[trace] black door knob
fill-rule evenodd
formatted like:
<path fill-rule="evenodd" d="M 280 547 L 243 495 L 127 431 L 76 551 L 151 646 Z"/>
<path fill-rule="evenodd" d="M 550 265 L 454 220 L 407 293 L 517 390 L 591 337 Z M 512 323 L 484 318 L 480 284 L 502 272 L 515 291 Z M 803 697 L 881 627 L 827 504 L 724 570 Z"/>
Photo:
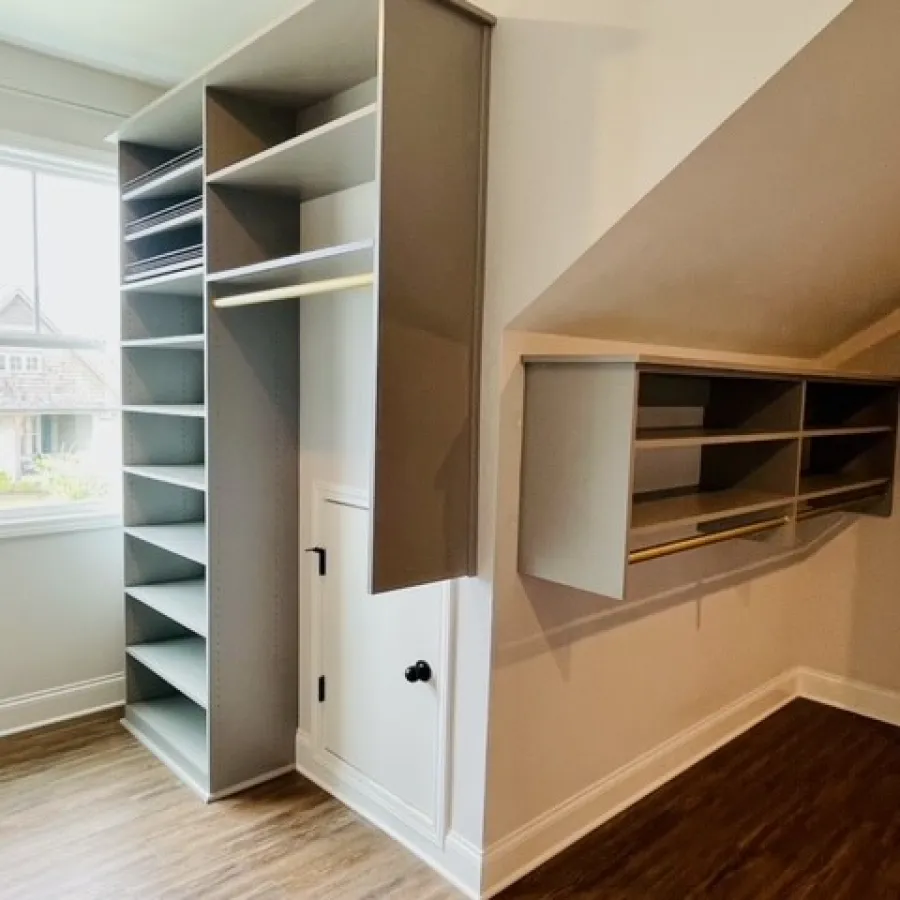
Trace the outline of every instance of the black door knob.
<path fill-rule="evenodd" d="M 405 671 L 405 678 L 410 683 L 414 683 L 421 682 L 426 683 L 430 681 L 433 673 L 430 665 L 425 660 L 418 660 L 415 665 L 408 667 Z"/>

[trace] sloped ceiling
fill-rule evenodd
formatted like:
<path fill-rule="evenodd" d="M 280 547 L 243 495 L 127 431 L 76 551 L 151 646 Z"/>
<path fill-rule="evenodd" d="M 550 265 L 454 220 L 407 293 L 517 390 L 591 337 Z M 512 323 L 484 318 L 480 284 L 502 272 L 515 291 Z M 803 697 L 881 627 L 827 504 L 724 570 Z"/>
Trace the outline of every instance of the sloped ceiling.
<path fill-rule="evenodd" d="M 900 305 L 900 4 L 894 0 L 857 0 L 608 232 L 514 322 L 514 327 L 588 337 L 815 358 Z"/>

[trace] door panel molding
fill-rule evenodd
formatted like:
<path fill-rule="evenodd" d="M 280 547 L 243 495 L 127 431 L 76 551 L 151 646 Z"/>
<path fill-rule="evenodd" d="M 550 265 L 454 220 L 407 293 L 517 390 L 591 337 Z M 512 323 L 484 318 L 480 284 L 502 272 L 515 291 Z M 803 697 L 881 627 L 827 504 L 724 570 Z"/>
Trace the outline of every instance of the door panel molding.
<path fill-rule="evenodd" d="M 352 765 L 331 752 L 325 745 L 323 706 L 314 695 L 310 698 L 312 713 L 308 745 L 315 762 L 340 783 L 368 798 L 373 805 L 386 811 L 441 848 L 445 847 L 451 819 L 450 801 L 452 796 L 452 718 L 455 671 L 455 646 L 458 592 L 455 580 L 441 584 L 440 631 L 438 638 L 440 658 L 434 666 L 437 695 L 437 734 L 435 738 L 434 818 L 417 809 Z M 320 481 L 312 481 L 311 537 L 312 544 L 321 545 L 324 539 L 323 513 L 327 503 L 367 511 L 371 505 L 368 493 L 357 488 Z M 311 647 L 307 689 L 315 694 L 318 678 L 323 672 L 325 655 L 324 612 L 325 584 L 313 565 L 308 567 L 310 607 Z"/>

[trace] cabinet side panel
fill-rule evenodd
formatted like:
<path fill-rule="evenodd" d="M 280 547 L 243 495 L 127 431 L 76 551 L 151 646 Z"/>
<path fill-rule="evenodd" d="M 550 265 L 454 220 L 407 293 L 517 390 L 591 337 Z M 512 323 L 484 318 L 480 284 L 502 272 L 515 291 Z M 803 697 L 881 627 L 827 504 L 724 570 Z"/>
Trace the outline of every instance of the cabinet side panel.
<path fill-rule="evenodd" d="M 631 496 L 631 476 L 637 377 L 632 366 L 526 365 L 520 545 L 519 564 L 522 573 L 621 600 L 624 595 Z"/>
<path fill-rule="evenodd" d="M 209 626 L 211 790 L 215 793 L 293 763 L 298 704 L 297 645 L 298 531 L 297 483 L 298 423 L 297 304 L 287 303 L 231 310 L 208 309 L 208 504 L 210 620 Z"/>
<path fill-rule="evenodd" d="M 373 476 L 372 591 L 381 592 L 473 573 L 477 509 L 475 501 L 483 274 L 485 145 L 490 29 L 455 8 L 427 0 L 384 0 L 382 20 L 379 249 L 377 255 L 378 352 L 376 433 Z"/>

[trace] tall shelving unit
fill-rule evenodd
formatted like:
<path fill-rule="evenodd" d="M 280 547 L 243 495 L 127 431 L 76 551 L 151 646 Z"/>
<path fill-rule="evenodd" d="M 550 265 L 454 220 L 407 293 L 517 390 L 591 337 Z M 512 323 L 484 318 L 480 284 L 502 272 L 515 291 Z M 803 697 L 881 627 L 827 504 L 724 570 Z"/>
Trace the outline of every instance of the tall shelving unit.
<path fill-rule="evenodd" d="M 483 267 L 487 94 L 491 18 L 462 0 L 312 0 L 146 108 L 117 133 L 122 188 L 123 370 L 128 728 L 206 798 L 219 797 L 293 768 L 298 705 L 298 303 L 350 290 L 368 292 L 375 310 L 375 368 L 360 391 L 373 391 L 369 575 L 373 593 L 471 574 L 475 565 L 478 401 Z M 376 192 L 375 214 L 339 244 L 324 242 L 309 225 L 308 204 L 364 184 Z"/>

